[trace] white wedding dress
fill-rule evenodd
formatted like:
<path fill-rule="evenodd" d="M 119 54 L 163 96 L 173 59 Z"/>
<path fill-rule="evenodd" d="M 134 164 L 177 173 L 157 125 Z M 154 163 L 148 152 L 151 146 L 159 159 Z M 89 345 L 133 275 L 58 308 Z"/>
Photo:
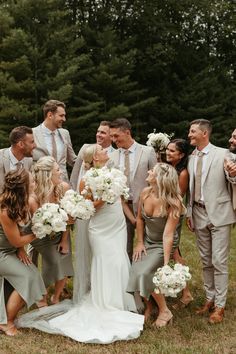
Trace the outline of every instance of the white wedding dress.
<path fill-rule="evenodd" d="M 125 220 L 120 200 L 118 200 L 113 204 L 106 204 L 100 209 L 96 213 L 90 220 L 88 230 L 89 239 L 92 253 L 91 270 L 91 289 L 78 304 L 68 300 L 58 304 L 27 313 L 19 318 L 17 323 L 18 327 L 33 327 L 51 333 L 61 334 L 72 338 L 77 341 L 87 343 L 98 343 L 105 344 L 120 340 L 130 340 L 138 337 L 143 327 L 144 316 L 137 314 L 133 296 L 127 293 L 126 289 L 129 277 L 129 271 L 130 265 L 126 249 L 127 232 Z M 78 273 L 78 269 L 75 269 L 75 277 Z M 74 293 L 74 298 L 78 295 Z"/>

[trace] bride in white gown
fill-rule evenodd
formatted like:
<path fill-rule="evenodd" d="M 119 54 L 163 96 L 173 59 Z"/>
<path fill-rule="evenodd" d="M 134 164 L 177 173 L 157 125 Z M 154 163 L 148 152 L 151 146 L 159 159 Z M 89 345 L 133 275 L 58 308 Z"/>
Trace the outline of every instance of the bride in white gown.
<path fill-rule="evenodd" d="M 127 293 L 126 289 L 129 277 L 130 264 L 126 250 L 126 244 L 127 236 L 126 225 L 121 203 L 120 198 L 114 203 L 110 204 L 99 201 L 94 202 L 97 210 L 95 214 L 91 219 L 89 223 L 88 230 L 89 241 L 92 254 L 90 282 L 91 280 L 91 289 L 89 293 L 85 295 L 81 301 L 77 304 L 77 293 L 79 289 L 74 290 L 74 296 L 75 302 L 65 301 L 59 304 L 38 310 L 30 312 L 20 317 L 17 324 L 20 327 L 33 327 L 51 333 L 61 334 L 72 338 L 80 342 L 105 344 L 120 340 L 130 340 L 138 337 L 143 327 L 144 316 L 137 314 L 133 296 Z M 106 163 L 108 159 L 106 151 L 99 146 L 94 145 L 87 148 L 84 155 L 85 166 L 90 167 L 95 165 L 100 167 Z M 77 267 L 83 266 L 82 259 L 76 264 L 75 277 L 79 273 Z M 79 279 L 77 287 L 87 281 L 85 276 L 85 279 Z M 89 257 L 88 253 L 83 257 Z"/>

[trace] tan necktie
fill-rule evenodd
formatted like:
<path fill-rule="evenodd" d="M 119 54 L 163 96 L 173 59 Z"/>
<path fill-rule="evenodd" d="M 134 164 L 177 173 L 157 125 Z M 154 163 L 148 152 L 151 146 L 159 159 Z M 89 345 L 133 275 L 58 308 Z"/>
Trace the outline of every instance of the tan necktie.
<path fill-rule="evenodd" d="M 52 158 L 53 156 L 56 161 L 57 161 L 57 149 L 55 137 L 55 132 L 53 132 L 51 133 L 52 137 Z"/>
<path fill-rule="evenodd" d="M 23 163 L 20 161 L 19 160 L 16 164 L 16 170 L 18 170 L 24 167 Z"/>
<path fill-rule="evenodd" d="M 125 156 L 124 164 L 125 170 L 124 168 L 124 173 L 127 178 L 127 186 L 131 185 L 130 184 L 130 165 L 129 154 L 129 150 L 125 150 L 124 154 Z"/>
<path fill-rule="evenodd" d="M 200 200 L 201 196 L 201 184 L 202 170 L 202 166 L 203 158 L 202 160 L 204 153 L 202 152 L 198 152 L 198 157 L 196 170 L 195 179 L 195 201 L 198 202 Z"/>

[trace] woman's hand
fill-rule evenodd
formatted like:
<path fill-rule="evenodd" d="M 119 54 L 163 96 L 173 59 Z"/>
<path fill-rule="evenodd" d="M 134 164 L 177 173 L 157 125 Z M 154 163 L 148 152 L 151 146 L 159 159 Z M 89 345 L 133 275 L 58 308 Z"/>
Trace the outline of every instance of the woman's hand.
<path fill-rule="evenodd" d="M 22 247 L 21 247 L 17 249 L 17 256 L 21 262 L 22 261 L 25 265 L 29 265 L 32 264 L 32 261 L 27 254 L 24 248 Z"/>
<path fill-rule="evenodd" d="M 138 242 L 137 246 L 135 248 L 133 253 L 133 257 L 132 257 L 134 262 L 138 261 L 140 259 L 141 261 L 142 253 L 143 251 L 144 255 L 147 255 L 146 249 L 143 243 L 144 242 Z"/>
<path fill-rule="evenodd" d="M 57 247 L 59 253 L 62 253 L 60 254 L 65 255 L 69 253 L 69 244 L 68 239 L 63 239 L 63 237 L 58 245 L 58 249 Z"/>
<path fill-rule="evenodd" d="M 76 220 L 76 219 L 72 217 L 69 215 L 68 216 L 67 225 L 74 225 Z"/>

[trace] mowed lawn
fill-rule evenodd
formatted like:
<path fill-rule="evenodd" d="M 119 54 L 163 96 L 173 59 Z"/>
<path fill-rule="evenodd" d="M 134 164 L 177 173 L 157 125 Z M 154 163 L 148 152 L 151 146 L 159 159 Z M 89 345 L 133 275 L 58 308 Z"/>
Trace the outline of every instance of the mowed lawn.
<path fill-rule="evenodd" d="M 196 354 L 231 353 L 236 353 L 236 278 L 235 274 L 236 270 L 236 228 L 232 230 L 230 260 L 230 278 L 227 307 L 225 313 L 225 319 L 223 323 L 211 326 L 207 321 L 207 317 L 197 317 L 194 313 L 195 308 L 204 301 L 204 294 L 202 286 L 202 274 L 201 265 L 195 243 L 195 236 L 189 232 L 184 228 L 181 241 L 181 251 L 191 269 L 192 279 L 190 283 L 190 287 L 194 297 L 194 301 L 188 308 L 178 311 L 173 311 L 174 315 L 173 325 L 162 329 L 153 328 L 151 324 L 146 325 L 142 334 L 137 340 L 129 341 L 122 341 L 107 345 L 82 344 L 65 337 L 47 334 L 36 330 L 32 330 L 22 329 L 19 336 L 12 338 L 4 335 L 0 335 L 0 354 L 8 354 L 12 353 L 27 354 L 65 353 L 98 354 L 108 354 L 112 353 L 119 354 L 154 354 L 158 353 L 173 354 L 187 354 L 192 353 Z M 174 300 L 168 300 L 170 305 Z"/>

